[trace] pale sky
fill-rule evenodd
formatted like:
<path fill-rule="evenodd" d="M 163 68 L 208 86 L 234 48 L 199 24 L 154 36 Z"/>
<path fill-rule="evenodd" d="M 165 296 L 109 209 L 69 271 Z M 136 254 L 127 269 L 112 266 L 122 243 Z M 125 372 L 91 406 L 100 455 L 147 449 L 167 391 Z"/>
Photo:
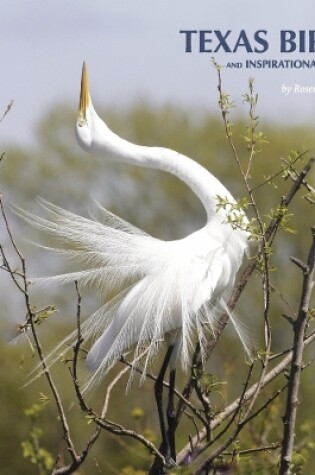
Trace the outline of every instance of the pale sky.
<path fill-rule="evenodd" d="M 77 107 L 82 60 L 86 60 L 90 73 L 91 91 L 95 104 L 121 106 L 126 106 L 140 98 L 159 104 L 168 101 L 193 109 L 212 110 L 217 103 L 216 75 L 210 64 L 211 53 L 199 53 L 196 41 L 192 53 L 185 53 L 184 35 L 179 34 L 179 30 L 232 30 L 229 39 L 232 49 L 241 29 L 245 30 L 251 42 L 255 30 L 268 30 L 269 51 L 263 54 L 244 54 L 241 47 L 237 53 L 216 53 L 215 58 L 223 65 L 230 61 L 245 63 L 245 59 L 315 59 L 315 53 L 299 52 L 279 54 L 279 30 L 307 30 L 315 29 L 314 6 L 311 0 L 296 2 L 233 0 L 222 0 L 215 2 L 208 0 L 96 0 L 89 2 L 82 0 L 1 0 L 0 15 L 1 96 L 0 101 L 0 116 L 10 100 L 14 99 L 14 108 L 0 127 L 0 149 L 9 141 L 17 141 L 22 144 L 32 143 L 34 125 L 50 107 L 63 101 Z M 223 72 L 224 86 L 238 104 L 239 111 L 243 109 L 241 95 L 246 89 L 249 75 L 256 77 L 256 88 L 260 98 L 259 111 L 262 121 L 270 119 L 282 123 L 315 124 L 315 92 L 282 94 L 282 85 L 315 86 L 315 69 L 243 69 L 228 69 Z"/>

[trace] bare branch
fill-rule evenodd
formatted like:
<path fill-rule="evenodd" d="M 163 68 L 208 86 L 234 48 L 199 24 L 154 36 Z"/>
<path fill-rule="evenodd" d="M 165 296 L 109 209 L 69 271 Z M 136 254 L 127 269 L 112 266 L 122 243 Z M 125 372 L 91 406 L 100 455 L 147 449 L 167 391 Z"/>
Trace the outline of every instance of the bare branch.
<path fill-rule="evenodd" d="M 313 238 L 306 265 L 301 266 L 303 273 L 303 284 L 301 298 L 298 315 L 293 325 L 294 333 L 293 353 L 289 379 L 288 392 L 285 415 L 283 421 L 284 425 L 283 442 L 280 465 L 279 475 L 289 475 L 291 472 L 291 463 L 294 447 L 294 443 L 295 429 L 301 373 L 302 369 L 302 360 L 305 343 L 304 336 L 307 325 L 308 317 L 308 313 L 312 290 L 314 283 L 315 255 L 315 225 L 312 229 L 312 238 Z"/>
<path fill-rule="evenodd" d="M 3 114 L 0 118 L 0 123 L 2 122 L 8 113 L 9 113 L 13 106 L 14 102 L 12 99 L 9 104 L 7 106 Z"/>
<path fill-rule="evenodd" d="M 129 429 L 124 428 L 121 424 L 118 424 L 111 421 L 105 420 L 101 418 L 96 417 L 95 420 L 96 424 L 97 424 L 104 429 L 112 433 L 117 435 L 130 437 L 140 442 L 154 455 L 160 459 L 163 465 L 165 465 L 165 461 L 164 457 L 158 449 L 147 439 L 141 435 L 134 431 Z"/>

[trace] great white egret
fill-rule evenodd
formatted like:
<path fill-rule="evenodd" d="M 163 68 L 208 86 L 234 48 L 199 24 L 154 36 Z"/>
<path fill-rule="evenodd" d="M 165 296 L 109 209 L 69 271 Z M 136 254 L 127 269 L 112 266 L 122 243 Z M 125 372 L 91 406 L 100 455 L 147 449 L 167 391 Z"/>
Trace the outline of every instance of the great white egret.
<path fill-rule="evenodd" d="M 226 302 L 228 298 L 248 244 L 248 233 L 240 227 L 235 228 L 227 222 L 226 209 L 218 207 L 218 195 L 232 205 L 235 201 L 224 185 L 201 165 L 186 156 L 166 148 L 141 146 L 129 142 L 114 134 L 95 112 L 89 93 L 87 70 L 83 64 L 79 111 L 76 127 L 76 133 L 79 144 L 87 152 L 134 165 L 159 169 L 171 173 L 187 184 L 198 197 L 206 210 L 207 218 L 205 225 L 199 230 L 179 240 L 165 241 L 154 238 L 98 206 L 98 219 L 89 219 L 78 216 L 46 202 L 41 202 L 49 215 L 49 219 L 25 215 L 32 224 L 53 235 L 61 246 L 57 251 L 84 266 L 84 270 L 51 277 L 47 281 L 68 282 L 79 281 L 85 284 L 92 284 L 105 293 L 113 288 L 122 290 L 107 302 L 82 325 L 83 339 L 93 339 L 94 343 L 87 356 L 87 365 L 94 373 L 93 379 L 102 374 L 125 353 L 134 347 L 135 357 L 146 347 L 145 366 L 157 352 L 162 340 L 167 336 L 169 348 L 156 385 L 156 392 L 165 453 L 175 459 L 174 442 L 171 435 L 168 440 L 161 400 L 163 377 L 169 363 L 171 371 L 171 386 L 174 386 L 176 360 L 180 360 L 184 368 L 188 367 L 195 334 L 203 350 L 206 339 L 205 332 L 215 326 L 217 314 L 227 310 Z M 247 351 L 246 343 L 240 326 L 234 321 L 235 327 Z M 242 217 L 244 223 L 248 222 L 243 211 L 234 211 Z"/>

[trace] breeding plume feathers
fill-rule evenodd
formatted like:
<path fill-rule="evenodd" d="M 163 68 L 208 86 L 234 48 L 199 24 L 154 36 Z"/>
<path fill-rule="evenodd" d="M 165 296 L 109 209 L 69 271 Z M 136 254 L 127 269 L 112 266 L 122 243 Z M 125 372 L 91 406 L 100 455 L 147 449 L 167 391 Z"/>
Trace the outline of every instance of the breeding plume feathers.
<path fill-rule="evenodd" d="M 68 284 L 76 281 L 84 285 L 90 285 L 99 290 L 102 299 L 106 300 L 109 293 L 116 289 L 117 294 L 82 324 L 82 335 L 85 341 L 95 342 L 87 356 L 87 365 L 93 372 L 92 380 L 97 380 L 125 353 L 134 348 L 136 358 L 146 347 L 145 367 L 156 354 L 166 334 L 177 344 L 177 356 L 185 370 L 189 365 L 191 354 L 197 338 L 203 350 L 207 337 L 207 332 L 214 329 L 218 316 L 227 311 L 226 302 L 242 259 L 245 243 L 240 232 L 228 229 L 226 224 L 218 225 L 217 219 L 183 239 L 174 241 L 162 241 L 147 234 L 97 205 L 97 219 L 87 219 L 60 208 L 43 200 L 39 200 L 46 214 L 46 218 L 36 216 L 24 211 L 18 210 L 24 219 L 42 232 L 51 236 L 59 246 L 51 250 L 60 254 L 82 270 L 34 280 L 39 284 Z M 246 351 L 251 354 L 244 329 L 231 314 L 233 323 Z M 72 345 L 76 337 L 75 332 L 62 342 L 47 360 L 56 360 L 61 347 Z"/>

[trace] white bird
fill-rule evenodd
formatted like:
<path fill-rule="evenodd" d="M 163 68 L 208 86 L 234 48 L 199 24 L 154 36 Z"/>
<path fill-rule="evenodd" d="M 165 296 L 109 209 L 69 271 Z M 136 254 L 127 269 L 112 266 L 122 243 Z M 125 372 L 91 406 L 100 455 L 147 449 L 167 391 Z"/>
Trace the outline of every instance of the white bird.
<path fill-rule="evenodd" d="M 236 202 L 224 185 L 207 170 L 188 157 L 166 148 L 135 145 L 121 138 L 111 131 L 95 111 L 89 93 L 87 70 L 83 64 L 79 112 L 76 128 L 78 143 L 89 153 L 134 165 L 162 170 L 171 173 L 187 184 L 199 198 L 205 209 L 207 217 L 205 224 L 201 229 L 179 240 L 165 241 L 152 237 L 99 206 L 97 219 L 84 218 L 42 201 L 43 206 L 49 214 L 48 220 L 24 212 L 24 217 L 32 224 L 52 235 L 60 245 L 58 252 L 83 266 L 83 270 L 46 278 L 48 282 L 64 283 L 77 281 L 96 286 L 105 298 L 105 304 L 93 315 L 84 322 L 82 327 L 83 339 L 94 341 L 87 357 L 87 365 L 94 373 L 92 380 L 103 374 L 124 354 L 134 348 L 134 362 L 145 347 L 145 367 L 157 353 L 161 342 L 167 337 L 171 350 L 159 377 L 160 381 L 171 358 L 171 371 L 175 368 L 176 361 L 180 360 L 184 369 L 189 366 L 191 352 L 198 339 L 202 351 L 205 345 L 207 331 L 214 328 L 218 315 L 227 310 L 227 301 L 248 244 L 248 232 L 240 227 L 235 228 L 227 222 L 227 210 L 218 206 L 218 196 L 232 205 Z M 159 413 L 163 439 L 166 445 L 172 445 L 172 441 L 167 441 L 160 401 Z M 236 329 L 247 352 L 249 352 L 242 329 L 230 314 Z M 233 211 L 246 226 L 247 220 L 243 211 Z M 106 299 L 107 292 L 118 291 L 116 297 Z M 60 346 L 75 338 L 73 332 Z M 171 457 L 175 458 L 174 450 L 171 446 Z"/>
<path fill-rule="evenodd" d="M 146 346 L 146 365 L 157 352 L 161 341 L 169 334 L 171 342 L 176 343 L 176 349 L 173 353 L 173 366 L 179 358 L 184 369 L 188 367 L 195 335 L 203 348 L 206 340 L 204 331 L 215 326 L 217 315 L 227 310 L 226 302 L 228 298 L 248 244 L 248 232 L 240 228 L 235 229 L 227 221 L 226 209 L 218 206 L 218 196 L 233 204 L 235 200 L 225 186 L 206 169 L 188 157 L 166 148 L 135 145 L 121 138 L 111 131 L 95 111 L 89 93 L 87 70 L 84 63 L 82 73 L 79 114 L 76 126 L 76 136 L 81 147 L 89 153 L 134 165 L 164 170 L 176 176 L 191 188 L 204 206 L 207 217 L 205 225 L 199 230 L 182 239 L 170 241 L 157 239 L 136 228 L 98 205 L 98 218 L 93 220 L 81 217 L 42 200 L 42 205 L 51 217 L 46 219 L 24 212 L 24 218 L 37 227 L 52 235 L 63 247 L 54 250 L 83 265 L 84 270 L 45 278 L 47 282 L 67 283 L 76 281 L 93 285 L 100 290 L 103 296 L 114 289 L 120 291 L 115 297 L 109 300 L 83 324 L 83 335 L 85 339 L 96 339 L 87 356 L 87 366 L 96 373 L 94 377 L 103 373 L 122 355 L 134 347 L 136 356 Z M 230 315 L 246 351 L 250 353 L 244 334 L 238 322 Z M 243 211 L 233 211 L 239 214 L 245 226 L 247 221 Z"/>

